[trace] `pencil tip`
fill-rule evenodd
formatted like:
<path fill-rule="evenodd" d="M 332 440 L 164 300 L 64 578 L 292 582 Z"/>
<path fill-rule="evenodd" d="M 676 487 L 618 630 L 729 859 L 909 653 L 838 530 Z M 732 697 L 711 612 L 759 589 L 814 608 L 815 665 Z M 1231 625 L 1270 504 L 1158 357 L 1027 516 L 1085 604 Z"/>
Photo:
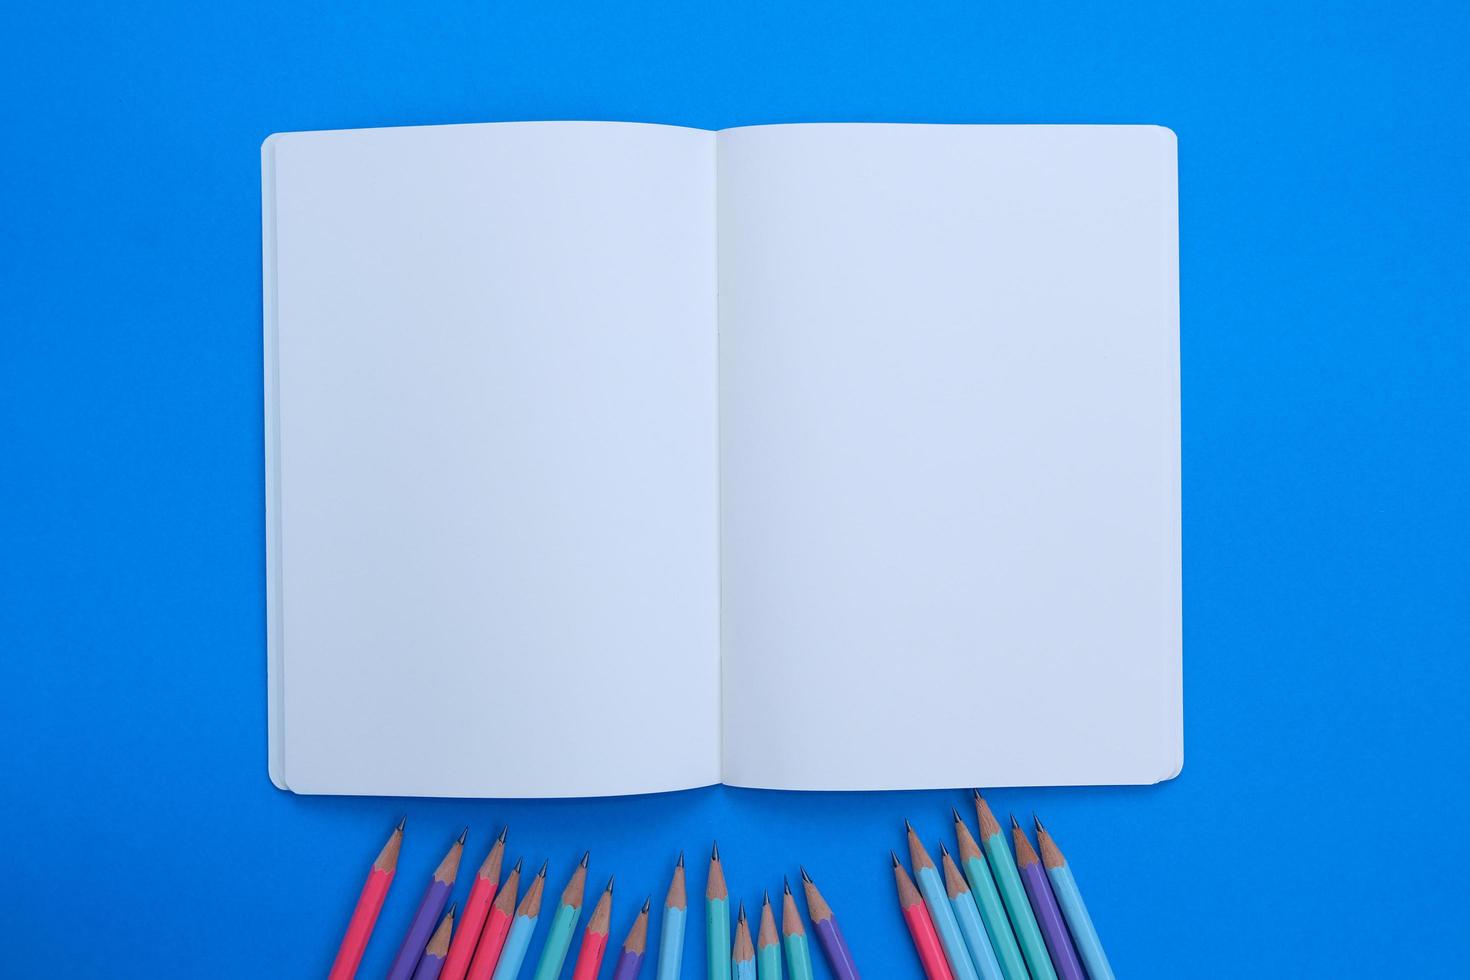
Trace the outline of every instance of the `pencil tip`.
<path fill-rule="evenodd" d="M 712 843 L 711 860 L 716 862 L 720 860 L 717 840 Z"/>
<path fill-rule="evenodd" d="M 579 866 L 585 869 L 588 865 L 590 857 L 590 850 L 586 851 L 585 850 Z"/>
<path fill-rule="evenodd" d="M 746 914 L 743 902 L 742 900 L 738 907 L 737 923 L 743 923 L 746 921 Z"/>
<path fill-rule="evenodd" d="M 541 867 L 538 872 L 538 877 L 544 877 L 546 873 L 549 863 L 549 859 L 544 861 Z"/>
<path fill-rule="evenodd" d="M 901 863 L 899 859 L 894 851 L 890 851 L 891 856 L 893 865 L 895 868 L 900 867 Z"/>
<path fill-rule="evenodd" d="M 615 876 L 610 876 L 606 888 L 607 893 L 613 890 Z"/>
<path fill-rule="evenodd" d="M 811 878 L 804 867 L 799 865 L 800 876 L 805 883 L 813 883 Z"/>
<path fill-rule="evenodd" d="M 649 911 L 651 904 L 651 896 L 647 896 L 641 910 L 642 913 L 647 914 Z"/>
<path fill-rule="evenodd" d="M 978 788 L 972 790 L 973 798 L 976 801 L 983 802 L 984 800 L 983 796 Z"/>
<path fill-rule="evenodd" d="M 676 868 L 682 868 L 684 864 L 685 855 L 683 850 L 681 850 L 678 859 L 676 863 Z"/>
<path fill-rule="evenodd" d="M 913 834 L 914 830 L 909 820 L 906 818 L 904 822 L 907 833 Z"/>
<path fill-rule="evenodd" d="M 508 825 L 503 827 L 503 828 L 497 839 L 502 845 L 506 840 L 508 832 Z"/>
<path fill-rule="evenodd" d="M 448 911 L 447 916 L 452 919 L 455 915 L 457 910 L 457 903 L 452 903 Z"/>
<path fill-rule="evenodd" d="M 519 873 L 522 869 L 523 863 L 523 858 L 518 858 L 513 870 Z"/>
<path fill-rule="evenodd" d="M 783 876 L 783 887 L 785 895 L 790 895 L 791 891 L 789 883 L 789 878 Z"/>
<path fill-rule="evenodd" d="M 763 890 L 763 904 L 768 906 L 770 903 L 768 890 Z"/>
<path fill-rule="evenodd" d="M 399 832 L 403 832 L 406 824 L 406 814 L 400 818 L 400 820 L 395 828 Z"/>
<path fill-rule="evenodd" d="M 947 847 L 945 843 L 941 842 L 940 849 L 941 855 L 946 857 L 950 855 L 949 854 Z"/>
<path fill-rule="evenodd" d="M 467 826 L 463 828 L 461 833 L 458 838 L 457 843 L 464 844 L 466 840 L 468 831 L 468 827 Z"/>
<path fill-rule="evenodd" d="M 958 807 L 952 807 L 952 813 L 954 822 L 958 823 L 962 822 L 962 818 L 957 808 Z"/>
<path fill-rule="evenodd" d="M 1013 829 L 1019 830 L 1020 826 L 1014 814 L 1011 814 L 1010 817 L 1011 825 Z"/>
<path fill-rule="evenodd" d="M 1045 828 L 1037 815 L 1033 811 L 1033 819 L 1036 831 L 1039 833 L 1045 833 Z"/>

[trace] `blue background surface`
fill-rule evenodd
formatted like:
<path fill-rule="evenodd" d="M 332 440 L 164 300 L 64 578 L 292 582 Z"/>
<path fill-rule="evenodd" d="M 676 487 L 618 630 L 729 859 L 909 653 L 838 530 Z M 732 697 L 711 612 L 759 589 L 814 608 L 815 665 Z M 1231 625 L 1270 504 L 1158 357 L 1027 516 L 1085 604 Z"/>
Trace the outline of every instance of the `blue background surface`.
<path fill-rule="evenodd" d="M 409 814 L 409 842 L 363 976 L 384 970 L 427 875 L 462 824 L 471 825 L 469 868 L 506 821 L 513 855 L 551 859 L 555 893 L 583 848 L 592 848 L 594 884 L 617 872 L 616 945 L 645 892 L 661 898 L 675 852 L 688 847 L 696 893 L 709 840 L 718 835 L 735 895 L 749 902 L 805 861 L 836 908 L 869 979 L 919 975 L 894 904 L 887 857 L 908 815 L 935 844 L 960 793 L 800 795 L 718 789 L 631 799 L 535 802 L 302 798 L 275 791 L 266 779 L 258 144 L 270 131 L 518 119 L 626 119 L 711 127 L 795 121 L 1149 122 L 1178 131 L 1181 174 L 1187 763 L 1180 779 L 1155 788 L 995 791 L 997 810 L 1040 811 L 1067 850 L 1121 977 L 1464 976 L 1467 653 L 1467 429 L 1470 23 L 1462 3 L 937 3 L 377 2 L 14 4 L 0 33 L 4 167 L 0 188 L 0 793 L 0 975 L 308 977 L 324 973 L 367 866 L 397 815 Z M 941 680 L 904 695 L 912 714 L 873 724 L 910 726 L 946 702 Z M 546 703 L 546 739 L 556 739 L 555 692 L 526 691 Z M 702 963 L 702 928 L 691 928 L 686 964 Z M 988 751 L 983 719 L 970 718 L 976 752 Z"/>

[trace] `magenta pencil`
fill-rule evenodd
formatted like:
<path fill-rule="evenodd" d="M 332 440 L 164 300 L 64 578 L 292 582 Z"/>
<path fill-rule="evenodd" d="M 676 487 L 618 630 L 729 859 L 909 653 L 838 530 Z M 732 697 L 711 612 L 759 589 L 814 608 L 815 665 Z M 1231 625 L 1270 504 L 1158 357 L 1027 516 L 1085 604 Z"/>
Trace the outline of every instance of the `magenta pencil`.
<path fill-rule="evenodd" d="M 807 904 L 808 915 L 835 980 L 861 980 L 850 950 L 832 911 L 803 866 L 800 870 Z"/>
<path fill-rule="evenodd" d="M 1014 851 L 1019 872 L 1052 961 L 1060 980 L 1088 980 L 1049 882 L 1038 855 L 1013 815 L 1011 819 Z"/>

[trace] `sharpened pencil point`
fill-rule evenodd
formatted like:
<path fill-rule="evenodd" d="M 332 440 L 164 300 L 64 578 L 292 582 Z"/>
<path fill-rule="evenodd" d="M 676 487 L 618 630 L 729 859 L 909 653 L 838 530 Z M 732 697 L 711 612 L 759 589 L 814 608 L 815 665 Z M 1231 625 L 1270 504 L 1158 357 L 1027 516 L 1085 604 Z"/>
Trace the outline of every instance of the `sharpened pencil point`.
<path fill-rule="evenodd" d="M 947 847 L 945 843 L 941 842 L 940 846 L 941 856 L 948 856 L 949 852 L 947 851 Z"/>
<path fill-rule="evenodd" d="M 543 862 L 543 864 L 538 872 L 538 877 L 544 877 L 546 873 L 549 863 L 549 858 Z"/>
<path fill-rule="evenodd" d="M 397 825 L 396 829 L 400 832 L 404 830 L 406 823 L 406 815 L 403 815 Z"/>
<path fill-rule="evenodd" d="M 651 896 L 647 896 L 641 910 L 642 913 L 648 913 L 651 906 Z"/>
<path fill-rule="evenodd" d="M 763 904 L 768 905 L 770 904 L 769 897 L 769 893 L 766 889 L 763 893 Z"/>
<path fill-rule="evenodd" d="M 1010 814 L 1010 818 L 1011 824 L 1013 829 L 1020 829 L 1020 826 L 1014 814 Z"/>
<path fill-rule="evenodd" d="M 746 914 L 743 902 L 742 900 L 738 907 L 737 923 L 744 923 L 746 920 Z"/>
<path fill-rule="evenodd" d="M 468 827 L 467 826 L 463 828 L 461 833 L 458 838 L 457 843 L 464 844 L 466 840 L 468 831 Z"/>
<path fill-rule="evenodd" d="M 790 895 L 791 891 L 789 883 L 789 878 L 783 877 L 783 887 L 785 895 Z"/>
<path fill-rule="evenodd" d="M 1036 831 L 1039 832 L 1045 832 L 1045 828 L 1037 815 L 1033 811 L 1033 819 Z"/>
<path fill-rule="evenodd" d="M 580 862 L 579 866 L 583 868 L 587 868 L 590 857 L 590 850 L 584 852 L 584 854 Z"/>
<path fill-rule="evenodd" d="M 609 892 L 613 890 L 615 876 L 610 876 L 605 890 Z"/>
<path fill-rule="evenodd" d="M 497 839 L 499 843 L 504 843 L 506 840 L 508 832 L 508 825 L 503 827 L 503 828 L 500 834 Z"/>
<path fill-rule="evenodd" d="M 914 833 L 914 829 L 908 819 L 905 819 L 904 824 L 905 824 L 906 832 L 911 834 Z"/>
<path fill-rule="evenodd" d="M 523 858 L 518 858 L 513 870 L 519 873 L 522 869 L 523 863 Z"/>
<path fill-rule="evenodd" d="M 954 822 L 958 823 L 962 822 L 962 818 L 957 808 L 952 806 L 952 813 Z"/>
<path fill-rule="evenodd" d="M 890 851 L 893 866 L 896 868 L 901 866 L 901 863 L 895 852 Z"/>
<path fill-rule="evenodd" d="M 712 846 L 711 859 L 713 861 L 719 861 L 718 841 L 714 841 Z"/>
<path fill-rule="evenodd" d="M 684 851 L 681 849 L 678 859 L 676 863 L 676 867 L 681 868 L 684 866 Z"/>
<path fill-rule="evenodd" d="M 807 883 L 814 883 L 804 867 L 799 865 L 799 870 L 802 880 Z"/>

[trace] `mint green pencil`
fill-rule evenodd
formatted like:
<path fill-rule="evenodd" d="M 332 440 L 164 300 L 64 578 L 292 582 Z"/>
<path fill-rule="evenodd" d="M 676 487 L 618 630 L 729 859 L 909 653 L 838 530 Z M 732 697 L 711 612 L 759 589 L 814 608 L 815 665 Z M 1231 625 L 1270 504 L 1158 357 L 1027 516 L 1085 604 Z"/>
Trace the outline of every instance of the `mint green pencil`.
<path fill-rule="evenodd" d="M 1041 858 L 1077 950 L 1091 980 L 1115 980 L 1114 974 L 1068 863 L 1051 836 L 1037 817 L 1035 823 Z"/>
<path fill-rule="evenodd" d="M 952 808 L 958 847 L 958 856 L 1002 972 L 1007 980 L 1030 980 L 1026 966 L 994 880 L 979 846 L 956 808 Z"/>
<path fill-rule="evenodd" d="M 799 912 L 787 880 L 784 887 L 782 929 L 787 967 L 792 980 L 814 980 L 813 967 L 808 940 Z"/>
<path fill-rule="evenodd" d="M 533 980 L 559 980 L 565 960 L 571 945 L 582 908 L 587 870 L 590 852 L 583 857 L 563 891 L 549 930 L 541 956 L 533 975 Z"/>
<path fill-rule="evenodd" d="M 717 841 L 712 849 L 707 879 L 706 895 L 707 975 L 710 980 L 730 980 L 732 965 L 730 921 L 728 892 L 719 855 Z"/>
<path fill-rule="evenodd" d="M 759 980 L 782 980 L 783 973 L 781 948 L 771 903 L 770 904 L 768 892 L 764 893 L 757 940 L 757 966 Z"/>
<path fill-rule="evenodd" d="M 1020 878 L 1017 865 L 1000 826 L 980 792 L 976 789 L 974 797 L 983 848 L 1033 980 L 1057 980 L 1057 976 L 1030 902 Z"/>

